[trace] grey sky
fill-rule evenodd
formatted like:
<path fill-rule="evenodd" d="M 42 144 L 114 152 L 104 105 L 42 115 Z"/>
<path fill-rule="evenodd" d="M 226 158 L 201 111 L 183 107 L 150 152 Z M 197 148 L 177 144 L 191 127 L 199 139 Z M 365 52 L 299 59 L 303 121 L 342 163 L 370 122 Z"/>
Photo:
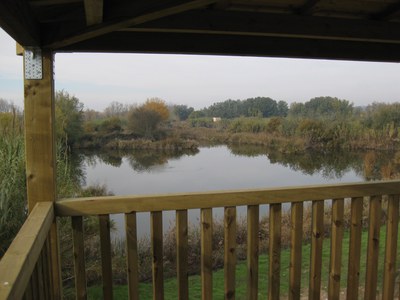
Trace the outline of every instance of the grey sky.
<path fill-rule="evenodd" d="M 259 96 L 264 96 L 289 102 L 303 102 L 317 96 L 333 96 L 351 101 L 356 105 L 366 105 L 375 101 L 388 102 L 400 101 L 400 64 L 310 60 L 243 57 L 230 57 L 174 55 L 104 54 L 56 54 L 55 66 L 56 89 L 64 89 L 79 98 L 86 108 L 102 110 L 112 101 L 118 101 L 124 103 L 141 103 L 151 97 L 159 97 L 170 103 L 187 105 L 201 108 L 216 102 L 228 99 L 242 99 Z M 0 98 L 4 98 L 22 106 L 23 98 L 22 69 L 22 58 L 15 55 L 15 42 L 0 28 Z"/>

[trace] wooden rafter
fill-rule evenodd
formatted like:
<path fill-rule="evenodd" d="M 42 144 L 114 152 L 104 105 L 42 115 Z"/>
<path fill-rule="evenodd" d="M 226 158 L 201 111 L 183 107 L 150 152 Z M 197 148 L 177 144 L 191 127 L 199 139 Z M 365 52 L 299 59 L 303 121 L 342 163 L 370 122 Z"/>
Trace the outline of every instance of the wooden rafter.
<path fill-rule="evenodd" d="M 104 35 L 92 40 L 88 40 L 57 50 L 61 52 L 111 52 L 118 53 L 122 52 L 139 53 L 157 53 L 190 54 L 229 55 L 237 55 L 283 57 L 351 60 L 370 61 L 400 62 L 400 44 L 369 43 L 352 41 L 328 40 L 277 37 L 243 36 L 239 39 L 233 35 L 199 34 L 192 33 L 140 32 L 113 32 L 112 34 Z"/>
<path fill-rule="evenodd" d="M 50 6 L 70 4 L 76 3 L 80 3 L 84 0 L 31 0 L 33 1 L 29 1 L 29 5 L 36 7 L 37 6 Z"/>
<path fill-rule="evenodd" d="M 19 43 L 24 46 L 36 46 L 40 45 L 40 39 L 39 26 L 33 18 L 30 8 L 24 0 L 0 0 L 0 26 L 11 36 Z"/>
<path fill-rule="evenodd" d="M 296 38 L 351 41 L 364 42 L 395 43 L 400 43 L 400 23 L 385 23 L 383 24 L 372 21 L 352 20 L 353 19 L 341 20 L 334 18 L 303 16 L 293 16 L 282 14 L 269 14 L 245 12 L 227 11 L 210 11 L 192 11 L 181 15 L 177 15 L 147 23 L 140 26 L 132 27 L 122 31 L 178 33 L 232 35 Z"/>
<path fill-rule="evenodd" d="M 400 2 L 398 2 L 390 5 L 384 10 L 382 12 L 372 15 L 371 18 L 375 20 L 387 20 L 389 19 L 400 12 Z"/>
<path fill-rule="evenodd" d="M 85 12 L 86 18 L 86 22 L 88 26 L 94 25 L 102 23 L 103 19 L 103 0 L 84 0 Z"/>
<path fill-rule="evenodd" d="M 89 28 L 80 32 L 66 36 L 56 34 L 56 38 L 50 41 L 46 42 L 44 46 L 45 48 L 56 49 L 64 47 L 103 35 L 128 27 L 138 25 L 155 20 L 165 17 L 195 9 L 202 8 L 215 3 L 218 0 L 195 0 L 183 3 L 161 9 L 156 9 L 150 12 L 129 18 L 125 18 L 121 20 L 112 22 L 104 23 L 98 26 L 92 26 Z"/>
<path fill-rule="evenodd" d="M 316 5 L 317 3 L 321 1 L 322 0 L 307 0 L 303 5 L 295 9 L 295 13 L 302 15 L 306 15 L 311 13 L 313 9 Z"/>

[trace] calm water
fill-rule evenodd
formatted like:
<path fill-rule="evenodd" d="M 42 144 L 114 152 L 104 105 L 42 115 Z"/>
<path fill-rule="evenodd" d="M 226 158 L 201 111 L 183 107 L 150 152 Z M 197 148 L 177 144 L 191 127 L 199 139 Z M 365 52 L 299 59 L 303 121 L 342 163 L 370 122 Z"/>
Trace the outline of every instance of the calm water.
<path fill-rule="evenodd" d="M 82 157 L 82 164 L 86 176 L 85 185 L 104 184 L 116 195 L 169 193 L 259 188 L 316 184 L 363 181 L 370 178 L 364 178 L 363 163 L 364 153 L 310 153 L 299 155 L 287 155 L 280 153 L 271 153 L 260 147 L 243 147 L 229 148 L 225 146 L 209 147 L 200 148 L 198 152 L 184 153 L 166 153 L 143 151 L 138 151 L 125 153 L 113 152 L 84 153 Z M 138 230 L 140 236 L 149 232 L 149 213 L 138 214 Z M 112 217 L 116 222 L 118 231 L 117 236 L 123 236 L 123 215 L 116 215 Z M 168 212 L 163 214 L 165 230 L 174 220 L 174 212 Z M 189 212 L 189 221 L 195 224 L 199 218 L 199 212 L 195 210 Z M 222 216 L 222 210 L 215 210 L 214 214 L 218 217 Z M 239 209 L 239 216 L 245 209 Z"/>

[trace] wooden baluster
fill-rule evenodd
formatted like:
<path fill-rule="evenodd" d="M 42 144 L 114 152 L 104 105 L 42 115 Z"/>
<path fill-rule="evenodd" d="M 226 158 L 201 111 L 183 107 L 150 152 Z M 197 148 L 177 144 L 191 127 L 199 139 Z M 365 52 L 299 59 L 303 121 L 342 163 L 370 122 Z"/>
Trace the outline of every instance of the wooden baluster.
<path fill-rule="evenodd" d="M 398 234 L 399 212 L 399 195 L 390 195 L 388 202 L 388 216 L 386 234 L 386 244 L 385 257 L 384 270 L 383 291 L 383 295 L 382 299 L 389 300 L 394 298 L 394 294 L 396 273 L 396 262 L 397 250 Z"/>
<path fill-rule="evenodd" d="M 49 260 L 47 259 L 45 259 L 46 265 L 47 278 L 46 280 L 48 284 L 48 299 L 52 299 L 55 298 L 53 294 L 53 277 L 51 273 L 52 271 L 52 266 Z M 46 253 L 45 257 L 49 257 L 51 252 L 51 247 L 50 232 L 49 234 L 44 245 Z"/>
<path fill-rule="evenodd" d="M 202 300 L 211 300 L 212 298 L 213 285 L 212 284 L 212 235 L 213 229 L 212 212 L 212 208 L 201 209 L 201 268 L 202 290 Z"/>
<path fill-rule="evenodd" d="M 280 265 L 281 243 L 281 204 L 270 204 L 270 211 L 269 226 L 270 234 L 269 257 L 269 286 L 268 291 L 269 295 L 269 299 L 279 299 L 280 289 Z"/>
<path fill-rule="evenodd" d="M 176 229 L 177 263 L 177 270 L 178 292 L 178 299 L 189 299 L 188 276 L 188 219 L 187 210 L 176 210 Z"/>
<path fill-rule="evenodd" d="M 343 230 L 344 203 L 344 199 L 332 199 L 332 209 L 331 232 L 331 240 L 330 263 L 329 281 L 328 290 L 328 295 L 329 299 L 339 299 L 340 295 L 340 289 L 341 269 Z"/>
<path fill-rule="evenodd" d="M 163 238 L 162 215 L 162 211 L 157 211 L 155 212 L 151 212 L 151 230 L 152 250 L 153 260 L 152 264 L 153 274 L 153 299 L 164 299 L 163 268 Z"/>
<path fill-rule="evenodd" d="M 296 203 L 291 203 L 291 245 L 289 279 L 290 280 L 289 287 L 289 299 L 291 300 L 300 299 L 301 279 L 302 246 L 303 226 L 303 202 Z"/>
<path fill-rule="evenodd" d="M 351 216 L 350 239 L 348 266 L 347 291 L 347 299 L 358 299 L 359 282 L 360 272 L 361 243 L 362 231 L 362 224 L 363 202 L 363 197 L 358 197 L 356 198 L 352 198 L 351 203 Z"/>
<path fill-rule="evenodd" d="M 372 196 L 370 200 L 369 215 L 369 229 L 368 238 L 367 261 L 366 277 L 365 286 L 365 292 L 364 299 L 367 300 L 372 299 L 376 299 L 377 281 L 378 267 L 379 249 L 380 231 L 381 203 L 381 196 Z"/>
<path fill-rule="evenodd" d="M 99 215 L 100 233 L 101 258 L 102 264 L 103 293 L 104 299 L 113 299 L 113 293 L 112 270 L 111 246 L 110 233 L 110 219 L 109 215 Z"/>
<path fill-rule="evenodd" d="M 125 214 L 126 238 L 126 242 L 127 264 L 127 275 L 128 287 L 129 299 L 135 300 L 139 299 L 139 291 L 138 268 L 138 261 L 137 238 L 137 229 L 136 212 L 133 212 Z"/>
<path fill-rule="evenodd" d="M 318 201 L 312 201 L 312 226 L 311 249 L 310 274 L 309 291 L 309 299 L 316 300 L 320 300 L 321 282 L 322 253 L 323 244 L 324 224 L 324 203 L 323 199 Z"/>
<path fill-rule="evenodd" d="M 236 207 L 225 207 L 224 212 L 224 281 L 225 299 L 235 299 L 235 284 L 236 262 Z"/>
<path fill-rule="evenodd" d="M 31 277 L 31 281 L 32 293 L 33 299 L 39 299 L 38 282 L 37 266 L 36 265 L 32 273 Z"/>
<path fill-rule="evenodd" d="M 247 208 L 247 300 L 258 299 L 258 277 L 259 269 L 258 271 L 259 251 L 259 205 L 249 205 Z"/>
<path fill-rule="evenodd" d="M 45 299 L 51 299 L 51 290 L 52 288 L 50 284 L 49 264 L 47 258 L 49 254 L 47 247 L 47 239 L 45 243 L 43 246 L 42 253 L 41 252 L 43 267 L 43 273 L 44 291 L 44 295 Z"/>
<path fill-rule="evenodd" d="M 87 299 L 86 280 L 85 261 L 84 250 L 83 217 L 79 216 L 71 216 L 72 226 L 73 248 L 74 267 L 75 279 L 76 299 Z"/>
<path fill-rule="evenodd" d="M 45 298 L 44 291 L 43 271 L 43 266 L 42 257 L 43 256 L 39 255 L 38 260 L 36 264 L 37 273 L 38 287 L 38 291 L 39 299 L 43 299 Z"/>
<path fill-rule="evenodd" d="M 29 300 L 33 299 L 32 292 L 31 280 L 29 280 L 28 284 L 25 290 L 23 299 L 25 300 Z"/>

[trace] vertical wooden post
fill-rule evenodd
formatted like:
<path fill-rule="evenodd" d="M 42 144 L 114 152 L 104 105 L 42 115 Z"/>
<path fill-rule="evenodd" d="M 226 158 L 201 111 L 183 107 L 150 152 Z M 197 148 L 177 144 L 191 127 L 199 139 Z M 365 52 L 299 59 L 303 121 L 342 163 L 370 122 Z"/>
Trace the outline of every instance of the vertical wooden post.
<path fill-rule="evenodd" d="M 211 300 L 213 297 L 212 268 L 212 233 L 213 229 L 212 210 L 211 208 L 202 208 L 201 211 L 201 264 L 202 300 Z"/>
<path fill-rule="evenodd" d="M 54 93 L 53 70 L 53 53 L 48 51 L 42 51 L 42 79 L 24 79 L 24 92 L 25 98 L 24 105 L 25 127 L 25 145 L 26 167 L 28 210 L 31 211 L 37 202 L 42 202 L 49 201 L 54 202 L 56 198 L 56 176 L 54 126 L 55 119 L 54 114 Z M 50 233 L 50 266 L 52 271 L 53 295 L 54 299 L 62 299 L 62 293 L 60 275 L 58 243 L 56 220 L 54 220 Z M 26 67 L 24 64 L 24 74 Z"/>
<path fill-rule="evenodd" d="M 268 285 L 269 283 L 268 291 L 269 299 L 280 299 L 280 271 L 281 239 L 281 226 L 282 204 L 278 203 L 279 204 L 271 204 L 270 207 L 269 230 L 270 231 L 269 248 L 269 276 Z"/>
<path fill-rule="evenodd" d="M 176 235 L 177 269 L 178 297 L 178 299 L 189 299 L 188 273 L 188 214 L 187 210 L 176 210 Z"/>
<path fill-rule="evenodd" d="M 344 199 L 332 199 L 332 208 L 331 231 L 331 242 L 330 263 L 330 267 L 328 287 L 328 295 L 329 299 L 340 299 L 340 282 L 341 276 L 342 254 L 342 245 L 343 233 L 344 229 L 343 227 L 344 205 Z"/>
<path fill-rule="evenodd" d="M 303 202 L 291 203 L 291 248 L 290 255 L 289 278 L 289 300 L 300 299 L 301 283 L 302 242 L 303 234 L 303 209 L 304 205 Z"/>
<path fill-rule="evenodd" d="M 224 285 L 225 299 L 235 299 L 235 284 L 236 262 L 236 207 L 225 207 L 224 210 Z"/>
<path fill-rule="evenodd" d="M 259 205 L 249 205 L 247 208 L 247 300 L 258 300 L 258 291 L 259 269 Z"/>

